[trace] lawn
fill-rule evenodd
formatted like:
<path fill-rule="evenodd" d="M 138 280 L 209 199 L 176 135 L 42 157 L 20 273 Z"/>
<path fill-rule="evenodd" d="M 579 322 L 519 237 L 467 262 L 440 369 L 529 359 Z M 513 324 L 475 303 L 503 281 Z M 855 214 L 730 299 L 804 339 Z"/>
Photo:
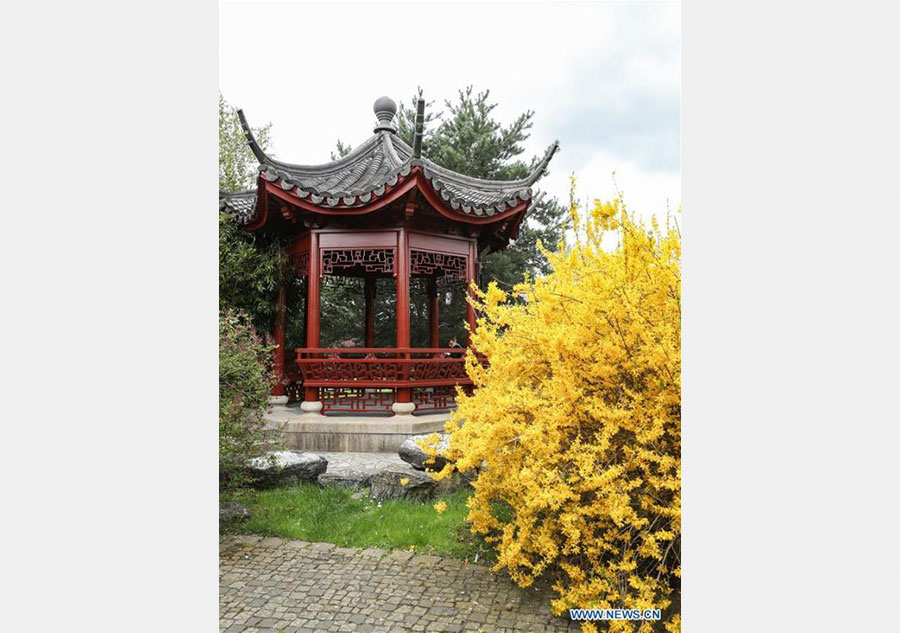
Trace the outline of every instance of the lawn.
<path fill-rule="evenodd" d="M 466 500 L 472 491 L 463 490 L 444 498 L 448 509 L 441 515 L 432 506 L 439 498 L 427 504 L 399 499 L 377 503 L 368 498 L 352 499 L 353 489 L 306 484 L 300 486 L 260 491 L 245 491 L 237 493 L 235 500 L 246 505 L 253 515 L 250 520 L 231 526 L 228 530 L 316 542 L 327 542 L 347 547 L 375 547 L 426 552 L 481 562 L 490 562 L 494 553 L 482 540 L 472 535 L 465 521 L 467 511 Z"/>

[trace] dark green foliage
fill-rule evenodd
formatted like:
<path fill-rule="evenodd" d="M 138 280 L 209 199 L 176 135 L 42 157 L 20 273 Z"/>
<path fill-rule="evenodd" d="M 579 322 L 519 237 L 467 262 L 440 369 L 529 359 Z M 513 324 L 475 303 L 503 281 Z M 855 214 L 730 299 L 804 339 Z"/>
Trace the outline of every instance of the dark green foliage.
<path fill-rule="evenodd" d="M 220 480 L 224 488 L 231 490 L 245 483 L 244 467 L 247 459 L 260 455 L 263 451 L 263 415 L 274 376 L 271 370 L 272 346 L 264 344 L 246 317 L 239 313 L 226 310 L 219 313 L 219 463 Z"/>
<path fill-rule="evenodd" d="M 258 332 L 270 332 L 274 313 L 274 301 L 279 272 L 286 258 L 280 245 L 264 235 L 249 233 L 239 226 L 230 214 L 219 212 L 219 308 L 246 313 Z M 228 192 L 250 188 L 255 185 L 257 162 L 247 144 L 235 110 L 220 93 L 219 98 L 219 189 Z M 254 134 L 264 151 L 268 146 L 271 124 L 254 129 Z"/>
<path fill-rule="evenodd" d="M 465 285 L 461 283 L 453 283 L 445 288 L 440 283 L 438 287 L 439 307 L 439 334 L 438 347 L 446 347 L 449 340 L 455 337 L 460 344 L 464 345 L 467 338 L 465 327 L 466 312 Z M 410 338 L 412 347 L 429 347 L 429 333 L 428 300 L 427 291 L 424 279 L 413 278 L 410 283 Z"/>
<path fill-rule="evenodd" d="M 263 427 L 262 417 L 274 377 L 271 371 L 272 346 L 266 345 L 257 332 L 269 332 L 274 312 L 274 294 L 285 257 L 279 245 L 262 237 L 249 233 L 239 226 L 231 214 L 219 212 L 219 459 L 220 481 L 224 488 L 232 491 L 245 483 L 244 465 L 247 459 L 262 453 Z M 256 176 L 255 159 L 247 146 L 235 112 L 219 94 L 219 190 L 234 191 L 252 187 Z M 269 126 L 255 130 L 261 143 L 267 143 Z"/>
<path fill-rule="evenodd" d="M 426 116 L 426 133 L 423 145 L 423 154 L 436 163 L 449 169 L 479 178 L 506 180 L 521 178 L 528 175 L 529 167 L 526 163 L 512 160 L 523 152 L 520 143 L 527 139 L 533 112 L 528 110 L 506 127 L 494 120 L 491 113 L 497 105 L 488 102 L 489 90 L 473 95 L 472 86 L 458 92 L 458 102 L 445 101 L 446 113 L 435 113 L 432 119 L 441 121 L 432 132 Z M 405 142 L 412 144 L 414 129 L 415 108 L 410 109 L 401 104 L 398 116 L 402 122 L 398 127 L 398 133 Z"/>
<path fill-rule="evenodd" d="M 256 329 L 261 332 L 270 332 L 274 313 L 275 295 L 278 279 L 286 258 L 280 244 L 244 230 L 237 224 L 234 217 L 227 213 L 219 213 L 219 299 L 220 309 L 229 309 L 242 312 L 248 315 Z"/>
<path fill-rule="evenodd" d="M 320 344 L 324 347 L 363 347 L 364 317 L 364 282 L 362 278 L 324 276 L 322 280 L 320 291 L 320 312 L 322 316 L 320 324 Z M 391 329 L 385 330 L 376 326 L 376 332 L 383 335 L 392 333 Z"/>
<path fill-rule="evenodd" d="M 362 278 L 346 278 L 325 276 L 321 288 L 321 321 L 320 344 L 324 347 L 363 346 L 365 305 L 364 300 L 364 282 Z M 466 340 L 465 323 L 466 309 L 464 287 L 461 283 L 447 288 L 439 287 L 439 346 L 445 346 L 452 336 L 462 343 Z M 396 343 L 396 287 L 394 278 L 379 278 L 376 283 L 374 347 L 393 347 Z M 414 278 L 410 280 L 410 343 L 412 347 L 429 347 L 428 297 L 424 279 Z"/>
<path fill-rule="evenodd" d="M 554 198 L 549 200 L 545 197 L 534 205 L 526 220 L 520 227 L 518 238 L 516 242 L 503 251 L 479 254 L 482 267 L 479 285 L 485 289 L 489 281 L 494 280 L 505 290 L 522 281 L 526 273 L 533 277 L 548 274 L 550 270 L 547 260 L 536 247 L 539 240 L 547 249 L 554 250 L 563 239 L 566 219 L 566 209 Z"/>
<path fill-rule="evenodd" d="M 305 316 L 306 308 L 306 279 L 289 274 L 286 280 L 285 327 L 285 347 L 288 357 L 293 357 L 293 349 L 306 346 Z"/>

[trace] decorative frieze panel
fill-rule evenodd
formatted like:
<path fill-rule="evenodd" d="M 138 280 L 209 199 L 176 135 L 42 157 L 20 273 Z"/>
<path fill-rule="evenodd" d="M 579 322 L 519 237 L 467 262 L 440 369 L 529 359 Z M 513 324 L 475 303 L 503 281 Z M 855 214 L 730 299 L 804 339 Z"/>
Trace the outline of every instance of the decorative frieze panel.
<path fill-rule="evenodd" d="M 465 280 L 466 276 L 466 258 L 463 256 L 411 249 L 410 254 L 410 274 L 415 275 L 424 275 L 429 276 L 437 274 L 448 277 Z"/>
<path fill-rule="evenodd" d="M 403 380 L 403 366 L 394 359 L 343 359 L 337 354 L 330 354 L 328 359 L 306 359 L 302 361 L 301 370 L 305 380 L 332 381 L 338 382 L 371 381 L 383 382 Z"/>
<path fill-rule="evenodd" d="M 321 275 L 332 274 L 337 271 L 359 268 L 369 273 L 395 273 L 395 254 L 393 249 L 330 249 L 321 251 L 322 264 Z"/>
<path fill-rule="evenodd" d="M 455 379 L 463 381 L 468 380 L 461 352 L 453 355 L 461 358 L 452 358 L 446 352 L 443 358 L 416 359 L 408 364 L 408 380 L 412 382 L 418 381 L 425 382 L 435 380 L 448 380 Z"/>
<path fill-rule="evenodd" d="M 374 353 L 351 349 L 327 349 L 315 357 L 308 357 L 304 351 L 297 360 L 304 381 L 351 383 L 358 381 L 372 382 L 403 383 L 413 387 L 416 383 L 451 381 L 467 385 L 470 381 L 466 375 L 464 350 L 445 348 L 424 352 L 413 350 L 407 355 L 393 350 Z M 385 352 L 394 357 L 384 357 Z"/>

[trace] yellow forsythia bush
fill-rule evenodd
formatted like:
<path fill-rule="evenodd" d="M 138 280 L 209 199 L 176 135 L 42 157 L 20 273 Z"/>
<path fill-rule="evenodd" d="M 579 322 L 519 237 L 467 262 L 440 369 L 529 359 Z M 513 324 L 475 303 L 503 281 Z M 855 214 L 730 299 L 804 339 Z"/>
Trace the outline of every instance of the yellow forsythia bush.
<path fill-rule="evenodd" d="M 557 615 L 571 608 L 663 609 L 662 622 L 610 622 L 608 631 L 680 631 L 680 290 L 680 236 L 676 226 L 664 228 L 635 221 L 620 200 L 597 202 L 584 213 L 571 203 L 576 243 L 556 253 L 547 253 L 553 273 L 513 289 L 525 301 L 514 303 L 493 283 L 474 300 L 481 315 L 472 345 L 490 361 L 485 369 L 469 351 L 466 367 L 477 388 L 471 396 L 459 393 L 457 410 L 446 426 L 451 438 L 447 456 L 453 460 L 437 477 L 447 476 L 454 470 L 478 470 L 468 515 L 473 531 L 483 534 L 498 550 L 497 570 L 504 568 L 523 588 L 543 574 L 551 578 L 558 596 L 551 605 Z M 596 631 L 595 624 L 583 623 L 583 631 Z"/>

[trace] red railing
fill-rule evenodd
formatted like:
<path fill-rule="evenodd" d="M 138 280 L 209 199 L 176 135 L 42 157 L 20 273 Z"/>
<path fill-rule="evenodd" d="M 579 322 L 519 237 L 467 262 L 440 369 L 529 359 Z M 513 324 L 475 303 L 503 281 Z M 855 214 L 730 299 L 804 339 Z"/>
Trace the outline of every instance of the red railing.
<path fill-rule="evenodd" d="M 458 348 L 297 348 L 296 359 L 305 387 L 343 387 L 376 388 L 432 387 L 473 384 L 465 372 L 465 350 Z"/>

